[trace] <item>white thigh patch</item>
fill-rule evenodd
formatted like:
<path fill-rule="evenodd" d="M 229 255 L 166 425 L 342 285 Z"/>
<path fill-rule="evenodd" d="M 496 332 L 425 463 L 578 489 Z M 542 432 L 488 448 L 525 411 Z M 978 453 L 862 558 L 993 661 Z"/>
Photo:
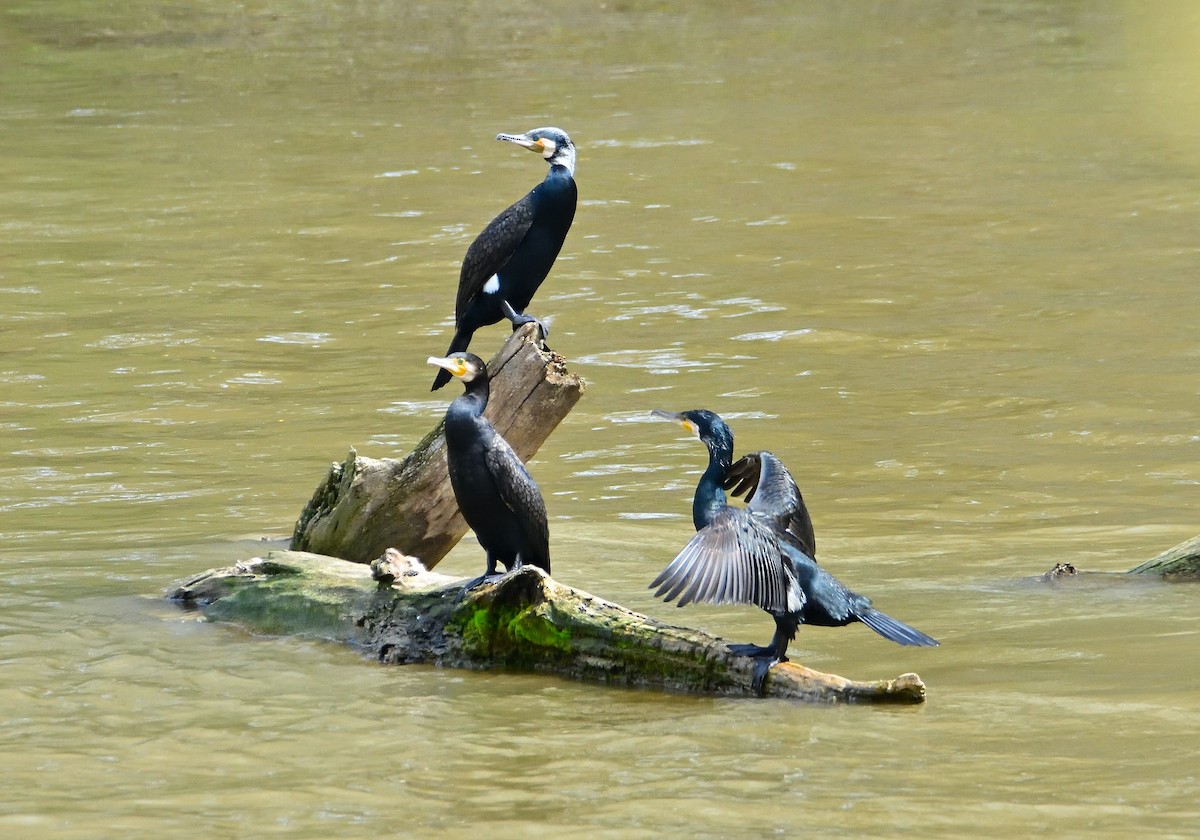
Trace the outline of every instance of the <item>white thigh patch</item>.
<path fill-rule="evenodd" d="M 489 294 L 495 294 L 499 289 L 500 284 L 498 276 L 499 275 L 493 274 L 485 283 L 483 287 L 483 292 Z"/>

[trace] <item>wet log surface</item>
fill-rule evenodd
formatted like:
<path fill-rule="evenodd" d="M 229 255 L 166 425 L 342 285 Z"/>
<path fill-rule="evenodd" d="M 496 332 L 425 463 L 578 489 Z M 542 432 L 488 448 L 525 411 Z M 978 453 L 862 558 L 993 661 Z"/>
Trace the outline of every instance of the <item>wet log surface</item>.
<path fill-rule="evenodd" d="M 462 593 L 464 581 L 427 570 L 418 561 L 392 549 L 369 566 L 302 552 L 278 551 L 223 569 L 212 570 L 174 587 L 167 596 L 182 605 L 201 609 L 210 620 L 234 622 L 255 632 L 301 635 L 353 643 L 381 662 L 477 669 L 501 668 L 550 674 L 629 687 L 649 687 L 703 695 L 751 696 L 752 662 L 729 654 L 726 641 L 703 632 L 664 623 L 555 581 L 531 566 Z M 893 679 L 862 682 L 820 672 L 789 662 L 770 669 L 764 695 L 815 702 L 922 703 L 926 688 L 916 674 L 903 674 Z"/>
<path fill-rule="evenodd" d="M 443 422 L 439 422 L 403 460 L 365 458 L 351 450 L 345 462 L 333 465 L 298 518 L 289 548 L 369 563 L 390 547 L 421 559 L 432 570 L 467 531 L 448 479 Z M 499 353 L 488 364 L 492 394 L 485 415 L 525 462 L 532 457 L 583 394 L 584 382 L 566 370 L 562 357 L 541 348 L 536 339 L 536 326 L 529 324 L 512 333 Z M 454 380 L 437 394 L 445 394 L 447 404 L 463 390 L 461 384 Z"/>

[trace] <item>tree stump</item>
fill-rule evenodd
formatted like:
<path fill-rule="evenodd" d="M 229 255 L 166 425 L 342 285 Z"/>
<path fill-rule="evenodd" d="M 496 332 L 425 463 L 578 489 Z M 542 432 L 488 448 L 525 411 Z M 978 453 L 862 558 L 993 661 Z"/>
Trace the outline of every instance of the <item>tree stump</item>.
<path fill-rule="evenodd" d="M 313 552 L 366 564 L 390 547 L 419 558 L 431 570 L 468 531 L 449 483 L 442 421 L 422 439 L 404 460 L 361 458 L 352 448 L 345 462 L 333 465 L 296 521 L 290 549 Z M 528 324 L 511 334 L 499 353 L 487 364 L 491 381 L 491 397 L 485 415 L 524 461 L 531 458 L 579 399 L 585 388 L 582 380 L 566 371 L 564 358 L 538 346 L 536 325 Z"/>
<path fill-rule="evenodd" d="M 752 696 L 753 661 L 731 655 L 724 640 L 699 631 L 664 623 L 557 582 L 535 567 L 525 567 L 463 593 L 464 581 L 426 570 L 419 561 L 391 549 L 369 567 L 329 557 L 282 550 L 223 569 L 209 571 L 170 590 L 169 599 L 202 609 L 211 621 L 233 621 L 258 632 L 305 635 L 357 644 L 381 662 L 477 669 L 506 668 L 552 674 L 624 686 L 646 686 L 694 694 Z M 861 682 L 823 673 L 789 662 L 772 667 L 766 681 L 765 696 L 820 702 L 920 703 L 925 700 L 925 686 L 916 674 L 903 674 L 895 679 Z"/>

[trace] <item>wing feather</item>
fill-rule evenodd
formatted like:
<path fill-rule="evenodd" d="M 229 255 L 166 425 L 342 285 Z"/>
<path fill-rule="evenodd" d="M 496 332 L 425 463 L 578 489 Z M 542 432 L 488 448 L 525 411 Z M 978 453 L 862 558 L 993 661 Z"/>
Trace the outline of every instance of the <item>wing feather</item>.
<path fill-rule="evenodd" d="M 722 483 L 723 489 L 738 497 L 744 497 L 744 501 L 748 504 L 752 501 L 759 486 L 761 467 L 760 453 L 754 452 L 744 456 L 728 468 Z"/>
<path fill-rule="evenodd" d="M 497 433 L 485 456 L 487 466 L 505 504 L 515 515 L 535 557 L 522 558 L 527 562 L 541 566 L 549 572 L 549 545 L 548 520 L 544 500 L 536 483 L 510 445 Z"/>
<path fill-rule="evenodd" d="M 787 583 L 782 564 L 778 537 L 767 520 L 746 510 L 727 508 L 718 514 L 709 525 L 697 532 L 682 550 L 650 585 L 658 596 L 669 602 L 678 598 L 678 607 L 693 603 L 724 604 L 752 604 L 769 611 L 783 611 L 787 604 Z"/>
<path fill-rule="evenodd" d="M 784 464 L 769 451 L 758 451 L 744 456 L 727 469 L 722 486 L 733 495 L 744 497 L 751 511 L 768 517 L 802 544 L 803 551 L 811 557 L 815 557 L 815 536 L 810 516 L 798 487 Z"/>
<path fill-rule="evenodd" d="M 473 298 L 479 294 L 486 282 L 506 265 L 530 229 L 533 219 L 533 207 L 531 198 L 529 194 L 507 208 L 491 221 L 469 246 L 462 263 L 456 302 L 456 320 L 460 319 Z"/>

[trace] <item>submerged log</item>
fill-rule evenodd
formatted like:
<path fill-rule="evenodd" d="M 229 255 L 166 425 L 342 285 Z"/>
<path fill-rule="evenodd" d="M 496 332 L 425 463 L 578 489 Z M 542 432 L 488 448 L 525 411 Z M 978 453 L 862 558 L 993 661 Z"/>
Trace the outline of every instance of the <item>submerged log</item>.
<path fill-rule="evenodd" d="M 1171 581 L 1200 581 L 1200 535 L 1170 548 L 1152 559 L 1130 570 L 1129 575 L 1155 575 Z"/>
<path fill-rule="evenodd" d="M 1070 563 L 1058 563 L 1039 578 L 1046 582 L 1062 582 L 1081 579 L 1094 580 L 1107 578 L 1116 581 L 1131 581 L 1158 578 L 1171 582 L 1191 582 L 1200 581 L 1200 535 L 1168 549 L 1152 559 L 1125 572 L 1095 572 L 1080 570 Z"/>
<path fill-rule="evenodd" d="M 300 515 L 289 547 L 367 564 L 390 547 L 420 558 L 427 568 L 433 568 L 467 531 L 448 479 L 442 421 L 403 460 L 363 458 L 352 449 L 344 463 L 333 465 Z M 499 353 L 488 364 L 492 395 L 485 414 L 523 461 L 531 458 L 583 394 L 584 382 L 566 371 L 563 357 L 538 347 L 535 325 L 529 324 L 512 333 Z"/>
<path fill-rule="evenodd" d="M 357 644 L 382 662 L 400 664 L 422 663 L 469 669 L 510 668 L 629 686 L 643 686 L 704 695 L 751 695 L 752 661 L 729 654 L 726 641 L 703 632 L 663 623 L 555 581 L 536 567 L 526 567 L 462 594 L 463 580 L 426 570 L 417 560 L 390 549 L 370 567 L 320 555 L 279 550 L 225 569 L 212 570 L 177 586 L 167 594 L 173 601 L 202 609 L 210 620 L 235 622 L 257 632 L 299 634 Z M 888 680 L 860 682 L 812 670 L 791 662 L 772 667 L 766 681 L 765 696 L 820 702 L 922 703 L 926 687 L 915 673 Z"/>

